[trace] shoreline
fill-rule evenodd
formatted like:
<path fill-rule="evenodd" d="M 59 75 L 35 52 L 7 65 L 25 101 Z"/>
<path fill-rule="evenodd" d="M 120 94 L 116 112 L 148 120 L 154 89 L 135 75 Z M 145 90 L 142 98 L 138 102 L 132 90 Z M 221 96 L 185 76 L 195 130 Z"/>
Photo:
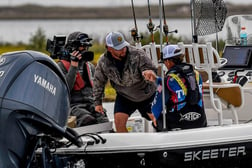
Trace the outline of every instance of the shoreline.
<path fill-rule="evenodd" d="M 34 5 L 27 4 L 27 5 L 8 7 L 6 6 L 0 7 L 0 20 L 18 20 L 43 19 L 47 20 L 60 19 L 117 19 L 133 19 L 132 9 L 130 6 L 114 7 L 108 7 L 104 8 L 98 7 L 59 7 L 55 6 L 49 7 Z M 190 18 L 191 14 L 190 5 L 186 3 L 179 4 L 165 5 L 165 18 Z M 231 15 L 242 14 L 246 14 L 251 12 L 252 5 L 233 5 L 226 2 L 227 12 L 227 16 Z M 135 13 L 136 19 L 147 18 L 149 17 L 148 10 L 148 6 L 135 6 Z M 151 5 L 151 17 L 154 19 L 159 18 L 159 7 L 156 5 Z"/>

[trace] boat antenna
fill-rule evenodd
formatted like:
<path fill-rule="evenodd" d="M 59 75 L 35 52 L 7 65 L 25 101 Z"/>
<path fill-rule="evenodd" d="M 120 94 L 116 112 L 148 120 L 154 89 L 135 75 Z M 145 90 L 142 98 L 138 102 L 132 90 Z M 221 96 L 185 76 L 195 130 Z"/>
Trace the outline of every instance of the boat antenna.
<path fill-rule="evenodd" d="M 155 24 L 153 24 L 151 14 L 150 4 L 149 0 L 147 0 L 148 4 L 148 8 L 149 22 L 147 25 L 147 27 L 149 31 L 151 34 L 151 40 L 153 44 L 154 42 L 154 36 L 153 32 L 155 27 Z"/>
<path fill-rule="evenodd" d="M 140 42 L 142 38 L 142 36 L 139 36 L 138 31 L 136 20 L 135 11 L 134 7 L 134 3 L 133 0 L 131 0 L 132 10 L 133 14 L 134 22 L 135 27 L 131 29 L 131 37 L 132 35 L 134 42 L 135 40 L 136 46 L 137 47 L 141 48 L 139 47 L 141 47 L 141 43 Z"/>

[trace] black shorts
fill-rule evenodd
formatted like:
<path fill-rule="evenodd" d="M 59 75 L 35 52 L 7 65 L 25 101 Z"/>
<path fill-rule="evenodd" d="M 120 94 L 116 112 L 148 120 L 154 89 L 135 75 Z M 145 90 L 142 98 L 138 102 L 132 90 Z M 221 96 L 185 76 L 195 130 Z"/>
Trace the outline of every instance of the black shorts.
<path fill-rule="evenodd" d="M 134 102 L 118 94 L 117 94 L 114 107 L 114 113 L 121 112 L 129 115 L 129 116 L 137 110 L 139 111 L 142 116 L 148 120 L 150 120 L 149 115 L 148 117 L 147 113 L 152 113 L 151 110 L 151 105 L 154 98 L 155 94 L 154 94 L 149 98 L 141 102 Z"/>

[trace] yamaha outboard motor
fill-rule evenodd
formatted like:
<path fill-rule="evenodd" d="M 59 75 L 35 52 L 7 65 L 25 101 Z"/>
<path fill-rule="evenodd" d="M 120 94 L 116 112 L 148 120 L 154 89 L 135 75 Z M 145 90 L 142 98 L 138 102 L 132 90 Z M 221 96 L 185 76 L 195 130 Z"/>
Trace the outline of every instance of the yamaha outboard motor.
<path fill-rule="evenodd" d="M 33 51 L 18 51 L 20 52 L 7 53 L 1 56 L 0 57 L 0 168 L 11 167 L 30 167 L 28 166 L 38 142 L 38 135 L 47 135 L 50 137 L 55 137 L 60 138 L 64 137 L 70 140 L 78 146 L 81 146 L 81 142 L 78 142 L 75 138 L 76 135 L 66 127 L 70 104 L 69 99 L 70 94 L 68 88 L 64 75 L 53 60 L 48 55 Z"/>

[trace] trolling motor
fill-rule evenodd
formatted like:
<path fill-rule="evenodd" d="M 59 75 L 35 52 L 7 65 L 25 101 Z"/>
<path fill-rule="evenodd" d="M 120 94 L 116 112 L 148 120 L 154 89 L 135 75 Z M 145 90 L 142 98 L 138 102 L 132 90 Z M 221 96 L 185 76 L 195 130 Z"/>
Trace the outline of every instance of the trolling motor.
<path fill-rule="evenodd" d="M 0 129 L 0 167 L 29 167 L 31 161 L 36 149 L 40 146 L 42 139 L 48 139 L 47 136 L 55 141 L 61 139 L 64 137 L 79 147 L 83 144 L 77 137 L 78 135 L 72 130 L 66 127 L 67 120 L 70 107 L 70 103 L 69 99 L 70 93 L 64 75 L 54 61 L 48 56 L 39 52 L 31 51 L 21 51 L 17 52 L 7 53 L 0 56 Z M 50 141 L 44 141 L 46 142 L 50 143 Z"/>

